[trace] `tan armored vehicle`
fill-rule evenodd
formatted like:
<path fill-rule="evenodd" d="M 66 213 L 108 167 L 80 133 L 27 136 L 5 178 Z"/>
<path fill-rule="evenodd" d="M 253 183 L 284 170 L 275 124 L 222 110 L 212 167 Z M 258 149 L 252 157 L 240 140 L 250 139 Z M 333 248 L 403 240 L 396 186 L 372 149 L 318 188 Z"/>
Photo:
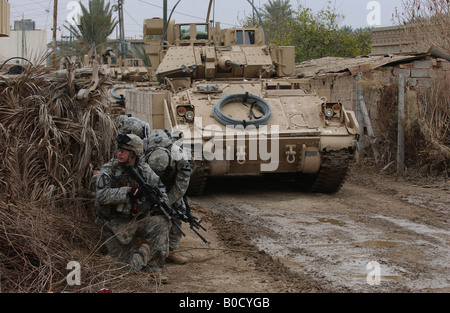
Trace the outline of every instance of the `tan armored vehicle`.
<path fill-rule="evenodd" d="M 190 195 L 201 194 L 209 176 L 280 174 L 296 178 L 306 184 L 309 190 L 320 192 L 336 192 L 341 187 L 354 152 L 359 129 L 354 113 L 345 109 L 340 103 L 330 103 L 304 88 L 309 82 L 294 77 L 294 47 L 269 45 L 265 44 L 265 36 L 262 28 L 221 29 L 218 23 L 175 24 L 168 23 L 167 37 L 161 49 L 156 51 L 155 46 L 162 28 L 151 29 L 151 25 L 161 25 L 159 19 L 145 21 L 144 34 L 152 34 L 153 46 L 147 40 L 148 50 L 152 54 L 155 64 L 159 62 L 155 74 L 165 79 L 166 89 L 149 94 L 152 114 L 143 114 L 135 104 L 134 116 L 148 121 L 152 128 L 166 128 L 174 134 L 183 134 L 178 143 L 189 149 L 196 164 L 196 169 L 190 185 Z M 130 103 L 135 101 L 132 94 L 126 96 Z M 134 97 L 142 97 L 137 90 Z"/>

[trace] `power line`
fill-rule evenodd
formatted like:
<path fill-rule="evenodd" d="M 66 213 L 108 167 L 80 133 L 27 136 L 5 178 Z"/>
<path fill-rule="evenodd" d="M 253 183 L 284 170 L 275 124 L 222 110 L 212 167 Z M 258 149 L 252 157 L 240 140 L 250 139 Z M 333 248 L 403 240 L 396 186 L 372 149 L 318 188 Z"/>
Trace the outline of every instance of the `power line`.
<path fill-rule="evenodd" d="M 126 11 L 124 7 L 123 11 L 124 10 L 126 14 L 127 12 L 127 14 L 136 24 L 138 26 L 142 27 L 143 25 L 143 23 L 140 23 L 135 20 L 131 14 L 129 14 L 127 10 Z"/>
<path fill-rule="evenodd" d="M 174 11 L 174 13 L 176 13 L 180 15 L 188 17 L 197 19 L 203 21 L 206 19 L 204 17 L 200 17 L 187 14 L 179 12 L 180 11 Z M 158 5 L 153 4 L 143 0 L 137 0 L 145 4 L 156 7 L 162 9 L 163 9 L 163 7 Z M 231 26 L 236 26 L 236 24 L 231 24 L 223 22 L 221 22 L 221 24 Z"/>

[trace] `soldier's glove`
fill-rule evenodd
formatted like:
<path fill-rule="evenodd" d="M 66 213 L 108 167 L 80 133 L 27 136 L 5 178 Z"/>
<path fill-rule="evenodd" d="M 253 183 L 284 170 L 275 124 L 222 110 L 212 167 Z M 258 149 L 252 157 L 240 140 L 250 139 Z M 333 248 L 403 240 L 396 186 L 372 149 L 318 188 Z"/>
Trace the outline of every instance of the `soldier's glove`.
<path fill-rule="evenodd" d="M 134 199 L 132 198 L 137 198 L 137 199 L 141 197 L 142 197 L 142 192 L 140 188 L 138 187 L 131 187 L 128 193 L 130 197 L 130 198 Z"/>

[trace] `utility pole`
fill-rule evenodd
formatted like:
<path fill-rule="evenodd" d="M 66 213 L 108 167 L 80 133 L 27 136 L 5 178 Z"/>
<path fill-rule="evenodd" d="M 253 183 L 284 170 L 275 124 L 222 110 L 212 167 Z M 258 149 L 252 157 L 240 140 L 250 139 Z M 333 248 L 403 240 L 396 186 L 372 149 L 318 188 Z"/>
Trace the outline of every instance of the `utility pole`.
<path fill-rule="evenodd" d="M 165 38 L 162 39 L 165 40 L 166 40 L 167 22 L 168 24 L 167 17 L 167 0 L 164 0 L 163 3 L 163 33 L 165 34 Z M 209 22 L 208 20 L 207 23 Z"/>
<path fill-rule="evenodd" d="M 54 0 L 53 17 L 53 40 L 52 59 L 52 66 L 55 71 L 56 68 L 56 54 L 57 46 L 56 41 L 57 23 L 57 16 L 58 0 Z"/>
<path fill-rule="evenodd" d="M 399 74 L 398 81 L 399 88 L 398 93 L 398 122 L 397 145 L 397 172 L 404 172 L 405 167 L 404 152 L 404 130 L 403 126 L 405 113 L 404 112 L 404 79 L 402 75 L 403 74 Z"/>
<path fill-rule="evenodd" d="M 53 19 L 53 40 L 52 59 L 52 66 L 55 71 L 56 69 L 56 52 L 57 48 L 56 41 L 57 21 L 57 14 L 58 0 L 54 0 Z"/>
<path fill-rule="evenodd" d="M 124 27 L 123 10 L 123 6 L 124 0 L 118 0 L 118 5 L 119 25 L 119 56 L 123 59 L 124 59 L 125 53 L 125 42 Z"/>
<path fill-rule="evenodd" d="M 21 57 L 24 58 L 25 56 L 25 46 L 26 48 L 25 39 L 25 28 L 24 15 L 22 12 L 21 28 L 22 26 L 22 40 Z M 23 63 L 23 60 L 21 60 L 21 63 Z"/>

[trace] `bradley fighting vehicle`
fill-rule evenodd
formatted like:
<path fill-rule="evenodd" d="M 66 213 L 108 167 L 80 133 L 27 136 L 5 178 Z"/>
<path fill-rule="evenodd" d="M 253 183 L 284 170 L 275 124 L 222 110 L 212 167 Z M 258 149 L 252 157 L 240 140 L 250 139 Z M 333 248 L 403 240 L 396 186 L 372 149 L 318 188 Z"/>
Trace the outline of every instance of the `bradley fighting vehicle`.
<path fill-rule="evenodd" d="M 219 23 L 174 24 L 171 19 L 168 24 L 165 39 L 161 40 L 162 26 L 161 19 L 151 19 L 144 22 L 144 37 L 148 38 L 147 46 L 155 71 L 155 75 L 164 80 L 166 90 L 153 93 L 153 114 L 153 128 L 164 128 L 173 133 L 183 133 L 180 141 L 185 149 L 189 148 L 196 167 L 188 193 L 192 195 L 201 194 L 209 176 L 280 174 L 296 178 L 305 184 L 310 191 L 330 193 L 338 191 L 344 180 L 355 149 L 359 128 L 354 112 L 345 109 L 340 103 L 330 102 L 307 90 L 308 82 L 294 76 L 294 47 L 267 45 L 263 27 L 222 29 Z"/>

